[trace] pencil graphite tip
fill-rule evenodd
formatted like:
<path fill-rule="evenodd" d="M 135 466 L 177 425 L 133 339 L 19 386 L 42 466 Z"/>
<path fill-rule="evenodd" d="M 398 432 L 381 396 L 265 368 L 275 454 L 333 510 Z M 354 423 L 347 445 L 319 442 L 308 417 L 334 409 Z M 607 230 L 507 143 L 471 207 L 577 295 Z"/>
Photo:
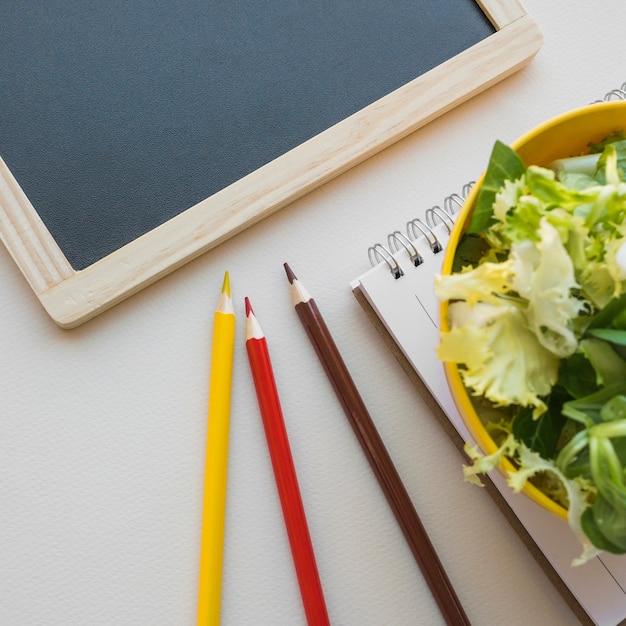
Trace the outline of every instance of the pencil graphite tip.
<path fill-rule="evenodd" d="M 226 271 L 224 277 L 222 288 L 222 293 L 225 293 L 230 299 L 231 295 L 231 289 L 230 284 L 229 273 L 230 272 Z"/>
<path fill-rule="evenodd" d="M 293 284 L 294 280 L 297 280 L 297 278 L 288 264 L 289 263 L 284 263 L 284 268 L 287 275 L 288 281 L 289 279 L 290 284 Z"/>
<path fill-rule="evenodd" d="M 252 308 L 248 297 L 245 298 L 246 320 L 246 341 L 253 339 L 264 339 L 265 335 L 256 317 Z"/>
<path fill-rule="evenodd" d="M 285 263 L 284 267 L 291 286 L 291 293 L 294 306 L 296 306 L 301 303 L 307 302 L 312 299 L 311 296 L 302 285 L 287 263 Z"/>
<path fill-rule="evenodd" d="M 224 278 L 222 288 L 217 306 L 216 313 L 234 315 L 234 310 L 231 295 L 229 275 L 226 271 Z"/>

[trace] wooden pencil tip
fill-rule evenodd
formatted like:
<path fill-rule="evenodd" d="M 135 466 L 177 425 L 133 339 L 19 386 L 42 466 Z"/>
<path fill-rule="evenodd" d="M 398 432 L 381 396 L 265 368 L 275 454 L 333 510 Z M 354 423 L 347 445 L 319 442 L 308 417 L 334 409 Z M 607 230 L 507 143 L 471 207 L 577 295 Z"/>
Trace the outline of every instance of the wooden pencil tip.
<path fill-rule="evenodd" d="M 253 310 L 252 308 L 248 297 L 245 297 L 245 306 L 246 316 L 248 317 L 251 315 L 249 314 L 254 314 Z"/>
<path fill-rule="evenodd" d="M 231 295 L 231 291 L 229 273 L 225 272 L 222 288 L 215 313 L 229 314 L 227 315 L 234 315 L 234 310 Z"/>
<path fill-rule="evenodd" d="M 306 302 L 312 299 L 311 297 L 295 275 L 288 264 L 284 262 L 284 267 L 291 286 L 290 289 L 294 306 L 296 306 L 301 303 Z"/>
<path fill-rule="evenodd" d="M 286 272 L 290 284 L 293 284 L 294 280 L 297 280 L 297 278 L 287 263 L 284 263 L 284 268 Z"/>
<path fill-rule="evenodd" d="M 230 299 L 231 295 L 231 291 L 230 284 L 229 273 L 230 272 L 226 271 L 224 277 L 222 288 L 222 293 L 225 293 Z"/>

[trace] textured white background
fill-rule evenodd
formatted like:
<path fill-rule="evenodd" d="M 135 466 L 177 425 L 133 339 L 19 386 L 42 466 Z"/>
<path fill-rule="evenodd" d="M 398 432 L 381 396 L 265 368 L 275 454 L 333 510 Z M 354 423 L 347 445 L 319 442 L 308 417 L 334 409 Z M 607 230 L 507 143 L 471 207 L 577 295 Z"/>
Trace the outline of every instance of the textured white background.
<path fill-rule="evenodd" d="M 545 44 L 536 59 L 524 70 L 84 326 L 62 332 L 48 318 L 3 247 L 0 251 L 0 625 L 183 625 L 195 622 L 211 325 L 224 271 L 229 269 L 239 318 L 232 411 L 222 615 L 224 625 L 298 625 L 304 618 L 244 347 L 243 298 L 248 295 L 267 335 L 331 621 L 343 625 L 441 624 L 439 613 L 292 308 L 282 263 L 287 260 L 320 306 L 471 620 L 476 624 L 573 624 L 575 617 L 484 491 L 462 482 L 460 456 L 369 323 L 349 288 L 349 281 L 368 268 L 367 247 L 481 173 L 495 138 L 510 141 L 548 117 L 592 101 L 626 80 L 623 62 L 626 4 L 621 0 L 526 1 L 526 6 L 544 32 Z"/>

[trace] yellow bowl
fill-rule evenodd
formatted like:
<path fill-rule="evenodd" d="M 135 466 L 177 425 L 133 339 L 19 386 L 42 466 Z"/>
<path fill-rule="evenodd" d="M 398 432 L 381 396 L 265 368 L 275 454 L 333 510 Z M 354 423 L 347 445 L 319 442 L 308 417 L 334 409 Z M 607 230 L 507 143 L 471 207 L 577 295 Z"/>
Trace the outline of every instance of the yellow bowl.
<path fill-rule="evenodd" d="M 626 130 L 626 101 L 613 101 L 593 104 L 564 113 L 541 124 L 510 144 L 518 153 L 526 165 L 546 166 L 554 160 L 586 153 L 589 142 L 598 142 L 617 130 Z M 456 405 L 473 438 L 484 454 L 494 453 L 498 448 L 476 411 L 468 393 L 462 382 L 458 367 L 451 363 L 443 363 L 447 380 Z M 447 247 L 442 269 L 443 274 L 450 274 L 458 245 L 468 225 L 484 177 L 484 173 L 468 196 L 458 216 Z M 537 488 L 527 483 L 524 492 L 542 507 L 563 518 L 567 519 L 567 510 L 552 500 Z M 442 331 L 449 331 L 447 303 L 442 303 L 440 314 Z M 506 459 L 500 469 L 515 472 L 515 467 Z"/>

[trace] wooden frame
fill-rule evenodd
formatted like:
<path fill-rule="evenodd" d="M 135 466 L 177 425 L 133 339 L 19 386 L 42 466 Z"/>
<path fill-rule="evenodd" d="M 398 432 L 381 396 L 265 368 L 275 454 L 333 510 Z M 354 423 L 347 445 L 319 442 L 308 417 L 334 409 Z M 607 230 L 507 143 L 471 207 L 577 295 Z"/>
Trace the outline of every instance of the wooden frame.
<path fill-rule="evenodd" d="M 521 68 L 538 52 L 543 40 L 537 26 L 517 0 L 477 0 L 478 4 L 495 27 L 496 33 L 356 113 L 88 267 L 78 271 L 73 269 L 4 162 L 0 158 L 0 237 L 48 313 L 60 327 L 72 328 L 95 316 L 239 232 L 271 214 Z"/>

